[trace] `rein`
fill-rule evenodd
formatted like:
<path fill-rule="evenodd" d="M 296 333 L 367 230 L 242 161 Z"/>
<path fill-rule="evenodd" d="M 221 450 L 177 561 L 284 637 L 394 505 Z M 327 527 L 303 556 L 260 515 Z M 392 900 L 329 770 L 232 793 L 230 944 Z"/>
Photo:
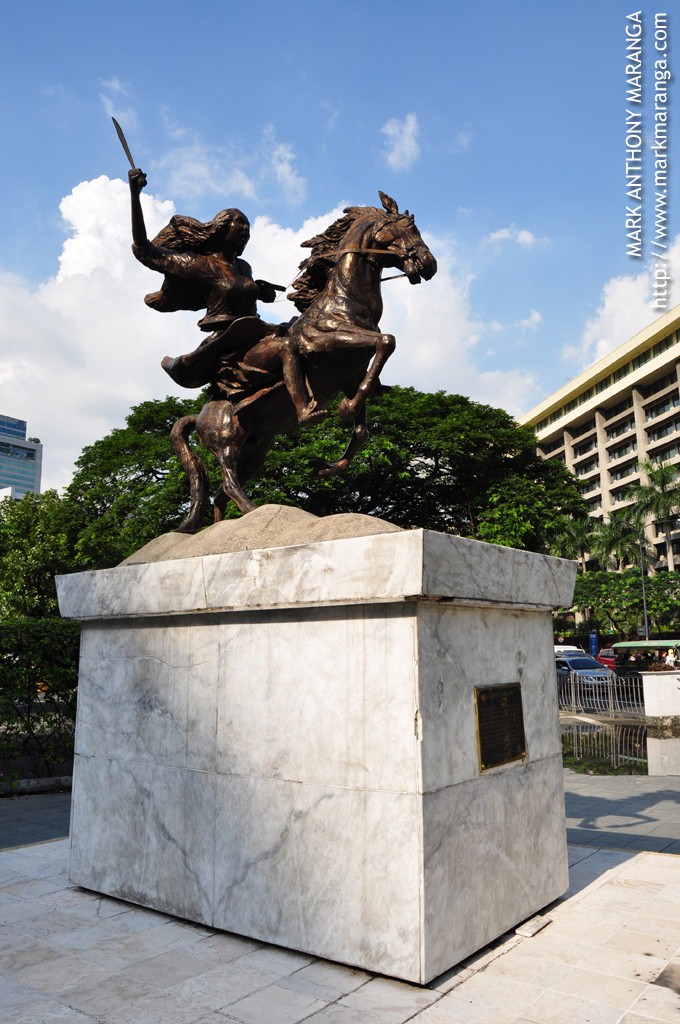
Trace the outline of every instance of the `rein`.
<path fill-rule="evenodd" d="M 362 248 L 352 248 L 348 249 L 344 249 L 332 255 L 336 261 L 341 257 L 347 254 L 373 254 L 384 255 L 387 250 L 382 250 L 370 248 L 360 249 Z M 381 282 L 408 276 L 405 273 L 401 273 L 380 278 Z"/>

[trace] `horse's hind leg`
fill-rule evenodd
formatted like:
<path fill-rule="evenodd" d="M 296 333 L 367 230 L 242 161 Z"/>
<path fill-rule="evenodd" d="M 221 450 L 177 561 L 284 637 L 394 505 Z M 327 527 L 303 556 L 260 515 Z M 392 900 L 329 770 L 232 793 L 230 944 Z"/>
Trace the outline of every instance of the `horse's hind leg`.
<path fill-rule="evenodd" d="M 222 474 L 222 494 L 216 495 L 214 503 L 214 514 L 215 522 L 222 521 L 228 500 L 233 500 L 239 509 L 244 514 L 253 510 L 256 506 L 247 496 L 240 485 L 237 474 L 237 468 L 239 457 L 247 436 L 233 411 L 231 403 L 227 401 L 213 401 L 206 404 L 196 421 L 196 429 L 203 445 L 215 454 L 219 462 Z"/>

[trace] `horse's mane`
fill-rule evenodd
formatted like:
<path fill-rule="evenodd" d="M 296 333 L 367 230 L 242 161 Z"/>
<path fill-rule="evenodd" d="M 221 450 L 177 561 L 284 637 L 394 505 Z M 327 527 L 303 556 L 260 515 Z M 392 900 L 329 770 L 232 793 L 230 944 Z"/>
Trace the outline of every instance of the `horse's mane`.
<path fill-rule="evenodd" d="M 335 221 L 321 234 L 317 235 L 301 244 L 303 248 L 311 248 L 311 254 L 299 264 L 299 272 L 291 287 L 292 291 L 287 295 L 301 313 L 306 310 L 325 286 L 330 271 L 334 265 L 344 237 L 359 217 L 384 215 L 383 211 L 373 207 L 356 206 L 344 208 L 344 216 Z"/>

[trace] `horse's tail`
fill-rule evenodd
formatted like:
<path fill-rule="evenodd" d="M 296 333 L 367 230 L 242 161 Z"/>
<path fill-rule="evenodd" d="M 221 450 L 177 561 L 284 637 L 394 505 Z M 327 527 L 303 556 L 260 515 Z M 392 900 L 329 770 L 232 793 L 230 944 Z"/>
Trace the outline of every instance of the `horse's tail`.
<path fill-rule="evenodd" d="M 176 421 L 170 431 L 170 440 L 181 464 L 188 476 L 190 485 L 190 506 L 188 514 L 179 526 L 176 532 L 193 533 L 199 528 L 203 520 L 209 500 L 209 478 L 205 465 L 202 460 L 192 449 L 189 444 L 189 435 L 195 428 L 198 416 L 193 415 L 183 417 Z"/>

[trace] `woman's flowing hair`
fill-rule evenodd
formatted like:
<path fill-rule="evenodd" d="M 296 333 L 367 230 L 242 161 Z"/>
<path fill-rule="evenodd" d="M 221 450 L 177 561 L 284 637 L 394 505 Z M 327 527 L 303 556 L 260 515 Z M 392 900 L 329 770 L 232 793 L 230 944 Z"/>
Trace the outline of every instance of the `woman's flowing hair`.
<path fill-rule="evenodd" d="M 217 240 L 224 228 L 238 216 L 245 216 L 234 207 L 220 211 L 211 221 L 203 222 L 184 215 L 174 215 L 169 222 L 152 240 L 153 245 L 179 253 L 193 253 L 206 255 L 221 251 Z M 162 312 L 173 312 L 179 310 L 199 310 L 206 307 L 206 299 L 201 289 L 189 279 L 166 273 L 160 290 L 145 295 L 145 301 L 148 306 Z"/>

